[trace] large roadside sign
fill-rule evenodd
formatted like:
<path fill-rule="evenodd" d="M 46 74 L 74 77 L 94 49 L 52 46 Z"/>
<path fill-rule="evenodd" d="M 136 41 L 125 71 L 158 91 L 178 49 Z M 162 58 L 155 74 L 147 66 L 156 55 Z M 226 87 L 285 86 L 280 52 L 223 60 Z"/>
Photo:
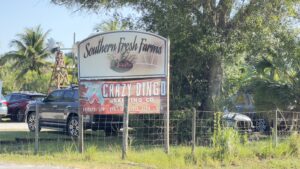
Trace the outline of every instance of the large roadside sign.
<path fill-rule="evenodd" d="M 169 81 L 168 83 L 169 59 L 168 55 L 169 49 L 167 39 L 152 33 L 133 31 L 117 31 L 94 35 L 78 43 L 79 71 L 80 108 L 82 114 L 122 114 L 124 109 L 124 97 L 128 95 L 128 112 L 132 114 L 154 114 L 168 112 L 168 97 Z"/>

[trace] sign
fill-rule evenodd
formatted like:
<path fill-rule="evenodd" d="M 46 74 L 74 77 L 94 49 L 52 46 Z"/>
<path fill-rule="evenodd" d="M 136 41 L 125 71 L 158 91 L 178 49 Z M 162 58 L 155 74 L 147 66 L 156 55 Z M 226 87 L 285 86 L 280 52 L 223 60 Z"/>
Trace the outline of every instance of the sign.
<path fill-rule="evenodd" d="M 167 39 L 151 33 L 132 31 L 117 31 L 115 32 L 103 33 L 92 36 L 80 42 L 78 46 L 79 62 L 79 75 L 80 79 L 115 79 L 157 77 L 167 77 L 168 56 L 168 43 Z"/>
<path fill-rule="evenodd" d="M 147 114 L 164 113 L 168 112 L 168 104 L 169 100 L 168 93 L 169 88 L 168 85 L 169 49 L 168 40 L 160 36 L 151 33 L 134 31 L 118 31 L 112 32 L 97 34 L 82 41 L 78 44 L 79 74 L 80 108 L 81 114 L 123 114 L 124 110 L 124 97 L 128 95 L 128 112 L 132 114 Z"/>
<path fill-rule="evenodd" d="M 167 83 L 166 78 L 151 78 L 153 79 L 135 80 L 125 80 L 121 81 L 103 80 L 84 80 L 80 81 L 80 94 L 81 98 L 80 102 L 82 114 L 123 114 L 124 108 L 124 97 L 128 96 L 129 107 L 128 112 L 131 114 L 150 114 L 161 113 L 166 112 L 167 108 Z"/>

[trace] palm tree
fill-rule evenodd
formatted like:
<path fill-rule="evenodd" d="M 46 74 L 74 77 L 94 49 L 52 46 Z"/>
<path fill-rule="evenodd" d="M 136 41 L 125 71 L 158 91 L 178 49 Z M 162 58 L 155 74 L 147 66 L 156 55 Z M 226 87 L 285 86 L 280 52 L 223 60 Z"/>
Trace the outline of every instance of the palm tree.
<path fill-rule="evenodd" d="M 11 68 L 15 70 L 19 70 L 20 71 L 16 78 L 16 80 L 20 80 L 26 74 L 30 71 L 34 71 L 38 73 L 38 75 L 41 75 L 42 73 L 43 68 L 49 66 L 49 63 L 45 60 L 50 54 L 45 46 L 45 40 L 50 31 L 45 32 L 44 34 L 40 26 L 35 27 L 37 28 L 26 28 L 24 33 L 18 34 L 17 35 L 18 39 L 12 40 L 10 44 L 10 45 L 16 49 L 16 50 L 8 52 L 4 56 L 0 58 L 0 65 L 2 65 L 10 61 L 13 63 Z"/>
<path fill-rule="evenodd" d="M 97 32 L 102 31 L 106 32 L 109 31 L 124 30 L 131 29 L 132 25 L 131 21 L 127 19 L 120 19 L 123 17 L 116 14 L 115 13 L 112 20 L 105 21 L 99 24 L 95 25 L 94 30 L 95 31 Z"/>

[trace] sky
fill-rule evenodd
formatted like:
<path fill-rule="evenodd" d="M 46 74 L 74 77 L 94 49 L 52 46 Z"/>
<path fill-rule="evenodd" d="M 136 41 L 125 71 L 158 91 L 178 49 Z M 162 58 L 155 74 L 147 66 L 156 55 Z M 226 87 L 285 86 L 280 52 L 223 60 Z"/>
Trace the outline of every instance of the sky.
<path fill-rule="evenodd" d="M 17 39 L 16 35 L 24 32 L 25 28 L 32 28 L 37 27 L 39 24 L 45 33 L 48 29 L 50 32 L 47 39 L 52 38 L 56 41 L 62 43 L 64 48 L 71 48 L 73 44 L 73 37 L 75 32 L 75 40 L 80 41 L 84 39 L 90 35 L 93 31 L 94 26 L 108 19 L 108 16 L 104 15 L 103 16 L 92 13 L 82 12 L 73 12 L 77 9 L 69 9 L 63 6 L 53 5 L 55 4 L 50 3 L 50 0 L 2 0 L 0 8 L 0 55 L 15 49 L 10 47 L 10 43 L 13 39 Z"/>

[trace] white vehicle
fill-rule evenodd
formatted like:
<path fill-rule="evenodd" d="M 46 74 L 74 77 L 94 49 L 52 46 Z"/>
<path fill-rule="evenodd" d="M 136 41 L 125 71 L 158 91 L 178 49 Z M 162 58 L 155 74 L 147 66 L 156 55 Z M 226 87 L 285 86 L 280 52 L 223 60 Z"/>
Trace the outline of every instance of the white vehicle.
<path fill-rule="evenodd" d="M 252 131 L 252 128 L 254 128 L 251 118 L 245 115 L 237 113 L 225 113 L 222 118 L 224 126 L 227 127 L 231 127 L 235 129 L 240 132 L 249 133 L 253 132 Z"/>
<path fill-rule="evenodd" d="M 0 121 L 2 117 L 7 116 L 8 109 L 7 106 L 7 102 L 3 96 L 2 95 L 1 93 L 0 96 Z"/>

